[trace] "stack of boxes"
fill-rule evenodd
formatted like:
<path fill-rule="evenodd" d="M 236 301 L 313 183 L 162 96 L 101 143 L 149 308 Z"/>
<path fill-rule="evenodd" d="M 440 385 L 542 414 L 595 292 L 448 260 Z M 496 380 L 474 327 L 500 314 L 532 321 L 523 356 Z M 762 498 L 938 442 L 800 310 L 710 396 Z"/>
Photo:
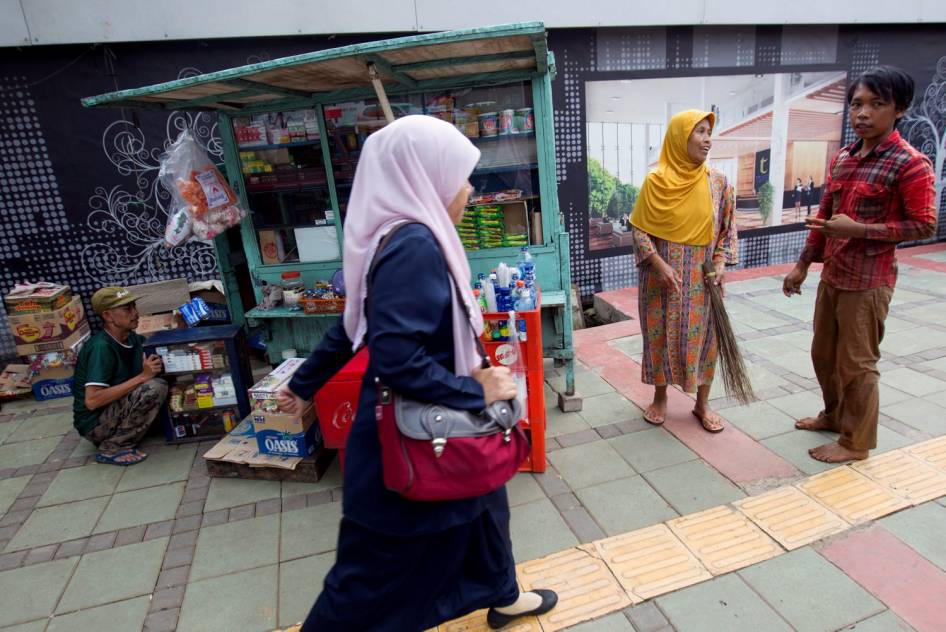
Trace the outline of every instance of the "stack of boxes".
<path fill-rule="evenodd" d="M 90 335 L 90 330 L 80 296 L 72 294 L 68 286 L 49 283 L 17 285 L 4 299 L 10 329 L 15 341 L 17 354 L 25 359 L 30 368 L 33 393 L 37 400 L 71 396 L 73 392 L 73 374 L 78 352 Z"/>
<path fill-rule="evenodd" d="M 294 457 L 306 457 L 312 454 L 322 441 L 321 431 L 316 420 L 315 406 L 310 402 L 300 416 L 292 415 L 281 411 L 276 400 L 276 393 L 289 382 L 295 372 L 305 360 L 301 358 L 292 358 L 285 361 L 251 388 L 249 394 L 252 409 L 251 418 L 260 454 Z"/>

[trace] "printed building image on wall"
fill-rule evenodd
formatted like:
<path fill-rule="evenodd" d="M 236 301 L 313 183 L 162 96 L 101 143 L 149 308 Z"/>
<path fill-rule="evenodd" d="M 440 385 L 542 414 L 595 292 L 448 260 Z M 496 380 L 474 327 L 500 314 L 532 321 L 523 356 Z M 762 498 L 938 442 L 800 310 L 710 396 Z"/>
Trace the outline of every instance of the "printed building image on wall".
<path fill-rule="evenodd" d="M 841 145 L 847 72 L 832 71 L 658 78 L 586 82 L 589 249 L 597 251 L 630 246 L 629 219 L 638 192 L 648 172 L 657 167 L 667 120 L 679 111 L 695 108 L 715 113 L 716 123 L 708 165 L 723 172 L 735 190 L 737 205 L 737 223 L 740 230 L 803 222 L 807 215 L 817 212 L 827 163 Z"/>

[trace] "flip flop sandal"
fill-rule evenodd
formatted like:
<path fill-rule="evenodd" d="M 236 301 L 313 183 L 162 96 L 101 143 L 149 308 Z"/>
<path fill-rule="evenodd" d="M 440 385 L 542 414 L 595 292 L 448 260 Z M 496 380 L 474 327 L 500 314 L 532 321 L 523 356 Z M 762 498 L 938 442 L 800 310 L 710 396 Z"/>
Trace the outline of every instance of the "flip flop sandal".
<path fill-rule="evenodd" d="M 646 408 L 642 415 L 645 421 L 653 425 L 658 426 L 663 425 L 666 420 L 666 414 L 662 415 L 648 415 Z"/>
<path fill-rule="evenodd" d="M 99 463 L 120 466 L 130 466 L 142 462 L 148 456 L 133 450 L 124 450 L 112 455 L 105 455 L 98 452 L 95 456 L 95 460 Z M 118 460 L 119 458 L 131 455 L 141 457 L 136 460 L 122 461 Z"/>
<path fill-rule="evenodd" d="M 695 417 L 699 420 L 701 425 L 707 432 L 715 434 L 723 431 L 725 427 L 724 425 L 720 425 L 717 429 L 707 425 L 707 420 L 696 413 L 696 411 L 691 411 L 694 417 Z"/>

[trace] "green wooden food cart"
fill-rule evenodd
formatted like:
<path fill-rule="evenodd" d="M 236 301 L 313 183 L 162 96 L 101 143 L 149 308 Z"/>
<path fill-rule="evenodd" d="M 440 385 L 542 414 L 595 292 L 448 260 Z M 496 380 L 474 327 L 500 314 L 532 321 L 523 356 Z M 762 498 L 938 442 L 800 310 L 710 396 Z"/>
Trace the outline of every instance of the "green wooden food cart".
<path fill-rule="evenodd" d="M 560 406 L 575 409 L 581 404 L 574 395 L 569 246 L 557 199 L 551 83 L 556 71 L 542 22 L 532 22 L 390 39 L 308 53 L 83 99 L 85 107 L 130 107 L 163 111 L 190 110 L 217 112 L 228 180 L 250 215 L 238 226 L 214 239 L 218 261 L 234 322 L 262 328 L 271 360 L 278 361 L 283 350 L 294 349 L 301 355 L 311 351 L 339 315 L 278 307 L 263 310 L 265 286 L 281 284 L 287 276 L 302 280 L 306 288 L 330 279 L 342 263 L 343 224 L 360 148 L 366 136 L 397 116 L 422 113 L 451 121 L 479 147 L 483 155 L 471 179 L 475 189 L 467 217 L 491 217 L 480 229 L 472 221 L 462 237 L 474 275 L 487 273 L 501 261 L 514 262 L 525 244 L 533 257 L 542 300 L 543 355 L 566 367 L 565 393 L 558 398 Z M 245 305 L 248 277 L 255 306 Z"/>

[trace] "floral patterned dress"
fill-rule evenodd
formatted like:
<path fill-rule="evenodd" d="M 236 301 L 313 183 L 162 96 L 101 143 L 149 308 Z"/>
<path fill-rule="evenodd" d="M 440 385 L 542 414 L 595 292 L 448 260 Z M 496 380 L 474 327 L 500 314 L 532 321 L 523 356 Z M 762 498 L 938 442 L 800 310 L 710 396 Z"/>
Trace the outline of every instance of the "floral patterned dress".
<path fill-rule="evenodd" d="M 686 392 L 695 392 L 698 386 L 712 384 L 718 352 L 716 337 L 710 323 L 710 300 L 706 293 L 704 274 L 702 267 L 703 261 L 737 263 L 737 231 L 734 219 L 735 207 L 733 190 L 722 172 L 710 168 L 709 179 L 715 213 L 713 242 L 706 246 L 692 246 L 659 239 L 635 227 L 633 233 L 640 274 L 638 301 L 643 340 L 642 381 L 647 384 L 661 386 L 672 384 L 678 385 Z M 674 269 L 682 280 L 680 293 L 666 289 L 655 282 L 651 266 L 642 264 L 654 252 Z"/>

